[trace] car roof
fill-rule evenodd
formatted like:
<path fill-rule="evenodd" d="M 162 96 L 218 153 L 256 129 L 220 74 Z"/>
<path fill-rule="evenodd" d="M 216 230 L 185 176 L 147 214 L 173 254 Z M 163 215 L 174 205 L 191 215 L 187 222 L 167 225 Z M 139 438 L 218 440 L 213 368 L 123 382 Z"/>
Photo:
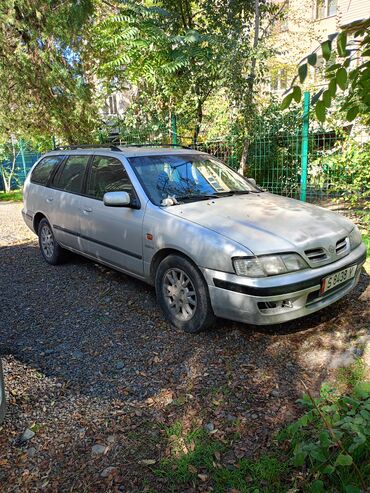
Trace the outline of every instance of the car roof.
<path fill-rule="evenodd" d="M 116 156 L 133 157 L 163 155 L 176 155 L 205 154 L 204 152 L 198 151 L 190 148 L 172 147 L 131 146 L 93 147 L 83 147 L 85 146 L 77 147 L 77 146 L 72 149 L 63 149 L 65 148 L 56 149 L 45 154 L 46 155 L 81 155 L 81 153 L 86 154 L 102 154 Z"/>

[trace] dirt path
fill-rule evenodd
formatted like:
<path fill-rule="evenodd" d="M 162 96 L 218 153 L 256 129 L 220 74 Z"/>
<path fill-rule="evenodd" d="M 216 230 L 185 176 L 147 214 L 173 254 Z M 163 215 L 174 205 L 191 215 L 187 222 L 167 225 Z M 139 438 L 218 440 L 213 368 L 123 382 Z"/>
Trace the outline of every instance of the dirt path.
<path fill-rule="evenodd" d="M 140 282 L 76 256 L 62 266 L 52 267 L 43 262 L 37 248 L 36 238 L 23 224 L 20 204 L 0 204 L 0 353 L 3 357 L 9 405 L 6 420 L 0 431 L 0 488 L 2 492 L 55 491 L 95 492 L 102 491 L 171 491 L 171 484 L 154 475 L 146 460 L 157 462 L 169 452 L 163 429 L 180 421 L 185 429 L 211 423 L 214 436 L 222 440 L 228 433 L 234 433 L 233 449 L 237 456 L 254 456 L 267 446 L 274 431 L 298 414 L 295 401 L 302 391 L 301 379 L 315 392 L 337 366 L 353 360 L 354 355 L 360 353 L 369 329 L 367 275 L 363 274 L 359 285 L 350 296 L 326 310 L 302 320 L 272 328 L 257 328 L 224 321 L 212 330 L 195 337 L 170 328 L 157 306 L 153 289 Z M 30 440 L 19 440 L 22 433 L 31 426 L 35 434 Z"/>

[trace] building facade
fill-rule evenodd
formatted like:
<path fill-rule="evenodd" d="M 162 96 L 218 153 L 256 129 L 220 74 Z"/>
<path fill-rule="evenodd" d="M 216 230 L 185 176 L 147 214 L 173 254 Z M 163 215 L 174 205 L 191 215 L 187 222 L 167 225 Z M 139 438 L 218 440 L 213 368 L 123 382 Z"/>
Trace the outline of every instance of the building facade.
<path fill-rule="evenodd" d="M 283 18 L 276 22 L 271 40 L 277 55 L 271 60 L 270 67 L 272 76 L 270 89 L 272 93 L 281 94 L 288 88 L 292 79 L 297 71 L 297 64 L 310 53 L 317 50 L 318 60 L 317 66 L 311 69 L 309 76 L 309 84 L 317 86 L 323 80 L 319 69 L 323 62 L 320 47 L 320 43 L 336 32 L 349 26 L 353 23 L 370 18 L 370 0 L 283 0 L 278 2 L 284 14 Z"/>

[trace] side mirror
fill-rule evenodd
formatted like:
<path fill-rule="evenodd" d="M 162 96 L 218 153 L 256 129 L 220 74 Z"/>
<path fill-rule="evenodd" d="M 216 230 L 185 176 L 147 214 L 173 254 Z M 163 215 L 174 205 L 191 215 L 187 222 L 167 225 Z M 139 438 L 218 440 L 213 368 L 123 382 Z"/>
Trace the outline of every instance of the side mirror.
<path fill-rule="evenodd" d="M 117 191 L 115 192 L 108 192 L 104 194 L 103 198 L 103 202 L 105 206 L 116 207 L 130 207 L 131 203 L 131 199 L 130 195 L 126 192 L 122 191 Z"/>
<path fill-rule="evenodd" d="M 252 185 L 257 186 L 256 180 L 254 178 L 250 178 L 248 177 L 247 179 Z"/>

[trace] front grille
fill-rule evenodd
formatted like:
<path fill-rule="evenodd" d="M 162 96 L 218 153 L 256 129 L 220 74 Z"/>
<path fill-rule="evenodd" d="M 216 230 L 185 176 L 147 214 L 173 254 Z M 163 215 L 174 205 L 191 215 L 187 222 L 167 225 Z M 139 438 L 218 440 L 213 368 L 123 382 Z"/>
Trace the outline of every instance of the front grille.
<path fill-rule="evenodd" d="M 342 253 L 347 250 L 348 246 L 348 241 L 347 237 L 345 237 L 337 241 L 336 246 L 336 254 L 338 255 Z"/>
<path fill-rule="evenodd" d="M 320 262 L 327 259 L 328 257 L 324 249 L 322 248 L 316 248 L 314 249 L 307 250 L 306 249 L 305 254 L 310 261 L 313 262 Z"/>

